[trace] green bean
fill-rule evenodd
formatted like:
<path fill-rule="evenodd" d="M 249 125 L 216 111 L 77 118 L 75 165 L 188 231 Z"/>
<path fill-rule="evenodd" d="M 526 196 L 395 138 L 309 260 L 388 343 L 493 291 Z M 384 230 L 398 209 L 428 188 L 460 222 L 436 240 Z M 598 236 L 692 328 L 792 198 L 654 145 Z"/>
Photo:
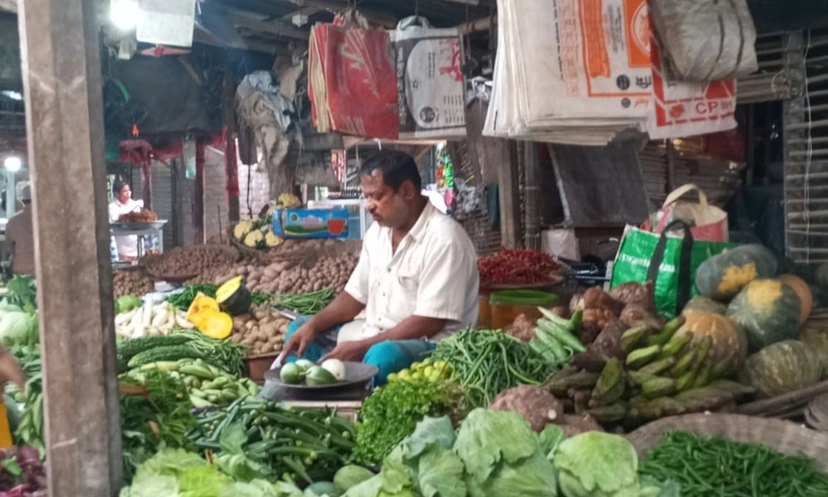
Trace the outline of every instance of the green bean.
<path fill-rule="evenodd" d="M 813 460 L 804 456 L 785 456 L 761 445 L 736 443 L 719 438 L 710 438 L 687 432 L 667 432 L 661 445 L 650 451 L 640 465 L 640 473 L 663 482 L 670 480 L 680 483 L 683 496 L 689 497 L 717 495 L 723 497 L 791 497 L 795 496 L 812 497 L 828 494 L 828 477 L 819 472 Z"/>
<path fill-rule="evenodd" d="M 314 292 L 302 294 L 287 294 L 278 296 L 276 301 L 278 304 L 305 315 L 313 315 L 325 308 L 333 299 L 334 293 L 332 288 L 327 288 Z"/>

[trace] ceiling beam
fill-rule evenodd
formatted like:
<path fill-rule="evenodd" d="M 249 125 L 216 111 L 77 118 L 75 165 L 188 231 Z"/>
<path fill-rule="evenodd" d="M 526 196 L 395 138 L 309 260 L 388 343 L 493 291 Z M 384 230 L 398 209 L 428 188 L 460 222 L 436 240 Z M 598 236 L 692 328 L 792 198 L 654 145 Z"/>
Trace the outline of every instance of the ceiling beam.
<path fill-rule="evenodd" d="M 347 2 L 340 2 L 329 0 L 285 0 L 286 2 L 301 8 L 315 8 L 321 11 L 327 11 L 335 14 L 343 12 L 349 9 Z M 391 16 L 375 13 L 361 9 L 356 10 L 371 23 L 386 28 L 394 28 L 397 24 L 397 19 Z"/>
<path fill-rule="evenodd" d="M 0 0 L 0 11 L 6 11 L 16 13 L 18 12 L 17 0 Z"/>
<path fill-rule="evenodd" d="M 300 29 L 289 23 L 281 20 L 262 20 L 236 15 L 228 14 L 230 23 L 237 28 L 244 28 L 253 31 L 270 34 L 279 37 L 294 40 L 308 42 L 311 31 L 304 29 Z"/>

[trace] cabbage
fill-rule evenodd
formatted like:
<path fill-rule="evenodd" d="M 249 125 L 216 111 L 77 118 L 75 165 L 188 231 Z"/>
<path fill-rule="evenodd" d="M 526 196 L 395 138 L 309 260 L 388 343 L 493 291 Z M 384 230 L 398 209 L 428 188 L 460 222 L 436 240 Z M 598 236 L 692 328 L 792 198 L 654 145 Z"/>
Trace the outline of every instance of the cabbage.
<path fill-rule="evenodd" d="M 560 488 L 565 497 L 640 497 L 640 486 L 638 478 L 638 458 L 634 447 L 622 436 L 594 431 L 581 434 L 561 442 L 554 457 L 554 464 L 559 471 Z"/>
<path fill-rule="evenodd" d="M 142 300 L 135 296 L 130 295 L 126 295 L 118 298 L 115 303 L 115 311 L 116 315 L 119 314 L 129 312 L 142 306 Z"/>
<path fill-rule="evenodd" d="M 13 312 L 4 312 L 0 314 L 0 343 L 7 347 L 19 344 L 28 343 L 36 338 L 37 330 L 37 323 L 36 316 L 23 312 Z"/>

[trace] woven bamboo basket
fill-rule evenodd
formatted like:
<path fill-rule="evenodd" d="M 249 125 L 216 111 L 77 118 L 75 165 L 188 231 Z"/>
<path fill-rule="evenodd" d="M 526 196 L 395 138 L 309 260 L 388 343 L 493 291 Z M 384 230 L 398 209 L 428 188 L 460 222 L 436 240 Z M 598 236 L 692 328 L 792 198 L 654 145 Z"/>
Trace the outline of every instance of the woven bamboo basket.
<path fill-rule="evenodd" d="M 733 414 L 692 414 L 666 418 L 650 423 L 627 435 L 627 439 L 632 443 L 641 458 L 645 457 L 646 451 L 660 444 L 664 433 L 668 431 L 690 431 L 707 436 L 717 436 L 735 442 L 761 444 L 785 455 L 807 455 L 814 459 L 818 468 L 824 473 L 828 474 L 828 434 L 818 432 L 790 422 L 772 418 L 762 418 Z"/>

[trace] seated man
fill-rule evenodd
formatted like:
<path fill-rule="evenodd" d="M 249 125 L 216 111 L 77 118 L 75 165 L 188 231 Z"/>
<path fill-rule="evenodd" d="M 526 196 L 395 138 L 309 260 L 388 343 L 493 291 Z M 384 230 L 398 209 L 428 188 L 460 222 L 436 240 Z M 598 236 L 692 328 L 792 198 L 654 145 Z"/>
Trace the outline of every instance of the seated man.
<path fill-rule="evenodd" d="M 400 152 L 383 152 L 365 161 L 360 170 L 363 192 L 374 221 L 366 233 L 358 264 L 343 293 L 324 309 L 309 319 L 298 318 L 288 330 L 286 343 L 279 360 L 295 360 L 297 355 L 313 361 L 335 358 L 345 361 L 362 361 L 380 368 L 374 381 L 375 386 L 383 384 L 388 374 L 402 370 L 419 360 L 435 347 L 435 342 L 454 331 L 474 326 L 478 316 L 478 295 L 479 277 L 473 244 L 461 226 L 435 208 L 422 193 L 421 178 L 413 157 Z M 365 322 L 353 321 L 364 309 Z"/>

